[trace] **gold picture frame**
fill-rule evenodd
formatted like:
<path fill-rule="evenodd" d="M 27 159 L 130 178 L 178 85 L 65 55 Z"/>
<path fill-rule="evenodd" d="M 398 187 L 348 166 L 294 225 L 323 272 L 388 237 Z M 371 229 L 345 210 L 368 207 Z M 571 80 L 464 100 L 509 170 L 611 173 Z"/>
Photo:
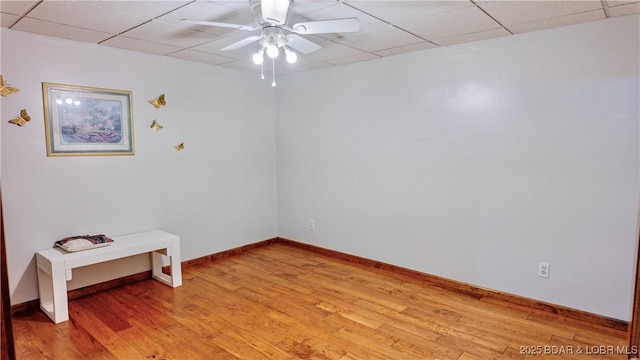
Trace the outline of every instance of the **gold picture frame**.
<path fill-rule="evenodd" d="M 134 135 L 132 107 L 132 91 L 51 83 L 43 82 L 42 87 L 43 95 L 47 156 L 91 156 L 114 155 L 134 155 Z"/>

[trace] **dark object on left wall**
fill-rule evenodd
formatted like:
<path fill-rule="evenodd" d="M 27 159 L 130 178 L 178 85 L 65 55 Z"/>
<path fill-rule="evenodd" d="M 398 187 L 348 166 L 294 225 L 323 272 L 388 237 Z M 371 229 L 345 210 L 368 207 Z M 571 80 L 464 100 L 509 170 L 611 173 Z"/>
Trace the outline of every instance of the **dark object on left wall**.
<path fill-rule="evenodd" d="M 12 360 L 16 359 L 11 312 L 11 306 L 9 294 L 8 274 L 7 269 L 6 257 L 5 240 L 1 190 L 0 191 L 0 251 L 1 277 L 0 282 L 1 287 L 0 291 L 1 303 L 0 302 L 1 309 L 0 313 L 1 321 L 1 327 L 0 331 L 1 335 L 1 349 L 0 358 L 5 359 Z"/>

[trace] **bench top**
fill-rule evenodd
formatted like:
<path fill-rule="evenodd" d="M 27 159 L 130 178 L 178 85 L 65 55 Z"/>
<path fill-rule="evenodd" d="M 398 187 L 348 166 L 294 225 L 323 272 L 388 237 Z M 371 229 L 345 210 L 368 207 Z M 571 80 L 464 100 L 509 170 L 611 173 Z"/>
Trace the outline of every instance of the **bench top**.
<path fill-rule="evenodd" d="M 58 247 L 54 247 L 42 250 L 36 252 L 37 256 L 41 257 L 52 263 L 64 262 L 67 269 L 88 265 L 157 250 L 171 247 L 173 242 L 180 239 L 177 235 L 158 230 L 154 230 L 145 232 L 113 237 L 114 242 L 107 246 L 76 252 L 68 252 Z"/>

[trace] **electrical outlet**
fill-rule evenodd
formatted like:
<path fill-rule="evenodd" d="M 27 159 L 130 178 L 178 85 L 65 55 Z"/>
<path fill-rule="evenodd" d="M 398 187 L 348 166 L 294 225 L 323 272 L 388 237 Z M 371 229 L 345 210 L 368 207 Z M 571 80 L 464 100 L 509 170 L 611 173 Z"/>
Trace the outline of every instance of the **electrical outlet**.
<path fill-rule="evenodd" d="M 309 221 L 309 230 L 315 230 L 315 220 L 311 219 Z"/>
<path fill-rule="evenodd" d="M 550 264 L 542 262 L 539 263 L 538 272 L 538 276 L 541 277 L 545 278 L 549 278 L 550 268 Z"/>

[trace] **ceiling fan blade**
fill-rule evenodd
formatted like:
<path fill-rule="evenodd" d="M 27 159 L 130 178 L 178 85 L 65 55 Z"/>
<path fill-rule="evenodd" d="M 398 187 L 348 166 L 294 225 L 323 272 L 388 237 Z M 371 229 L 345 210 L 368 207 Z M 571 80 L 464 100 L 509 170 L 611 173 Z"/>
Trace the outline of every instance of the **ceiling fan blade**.
<path fill-rule="evenodd" d="M 296 50 L 304 54 L 308 54 L 315 51 L 319 50 L 321 47 L 318 45 L 295 34 L 291 34 L 286 36 L 287 40 L 288 40 L 287 45 Z"/>
<path fill-rule="evenodd" d="M 237 29 L 249 31 L 253 31 L 259 29 L 259 27 L 251 27 L 253 26 L 234 24 L 226 23 L 210 21 L 193 20 L 187 19 L 182 19 L 179 21 L 186 23 L 198 25 L 221 27 Z"/>
<path fill-rule="evenodd" d="M 263 37 L 260 35 L 254 35 L 256 36 L 251 36 L 231 44 L 221 49 L 221 51 L 232 50 L 238 49 L 242 47 L 246 46 L 261 39 Z"/>
<path fill-rule="evenodd" d="M 290 4 L 290 0 L 262 0 L 261 3 L 262 14 L 262 18 L 273 25 L 284 25 L 286 22 L 288 12 Z"/>
<path fill-rule="evenodd" d="M 257 24 L 262 25 L 260 26 L 267 24 L 263 18 L 262 17 L 262 13 L 261 4 L 260 2 L 256 2 L 250 8 L 255 20 Z"/>
<path fill-rule="evenodd" d="M 298 34 L 309 34 L 332 33 L 357 32 L 360 28 L 359 18 L 353 17 L 351 18 L 325 20 L 305 22 L 295 24 L 287 29 Z"/>

